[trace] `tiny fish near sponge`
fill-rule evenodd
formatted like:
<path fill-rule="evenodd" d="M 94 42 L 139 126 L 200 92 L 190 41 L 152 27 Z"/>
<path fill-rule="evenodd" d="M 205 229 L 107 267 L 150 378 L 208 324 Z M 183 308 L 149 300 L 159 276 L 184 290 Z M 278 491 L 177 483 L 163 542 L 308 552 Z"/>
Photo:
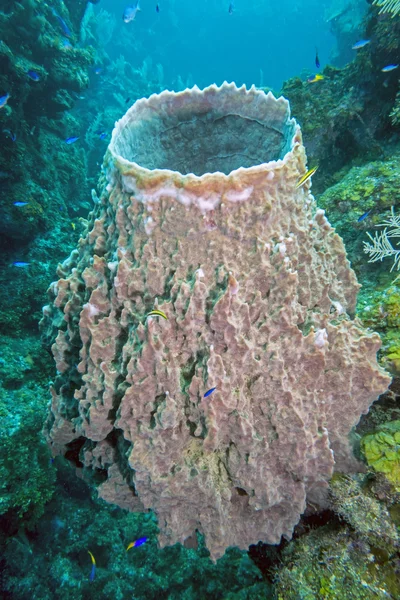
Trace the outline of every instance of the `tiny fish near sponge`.
<path fill-rule="evenodd" d="M 115 127 L 105 158 L 102 191 L 76 249 L 58 269 L 59 280 L 50 285 L 50 304 L 43 309 L 42 329 L 52 348 L 58 373 L 52 388 L 52 402 L 45 430 L 54 454 L 64 453 L 91 482 L 96 478 L 100 497 L 133 511 L 153 509 L 160 520 L 159 546 L 183 543 L 196 529 L 202 531 L 214 561 L 230 546 L 245 548 L 259 541 L 273 544 L 290 537 L 308 501 L 325 505 L 327 484 L 335 468 L 346 472 L 358 468 L 349 441 L 350 431 L 390 381 L 375 359 L 380 336 L 363 329 L 354 314 L 358 285 L 342 243 L 310 193 L 311 180 L 296 188 L 307 167 L 300 127 L 290 115 L 288 101 L 260 91 L 225 83 L 221 87 L 195 88 L 176 93 L 166 91 L 137 101 Z M 164 313 L 168 319 L 147 317 L 154 310 Z"/>

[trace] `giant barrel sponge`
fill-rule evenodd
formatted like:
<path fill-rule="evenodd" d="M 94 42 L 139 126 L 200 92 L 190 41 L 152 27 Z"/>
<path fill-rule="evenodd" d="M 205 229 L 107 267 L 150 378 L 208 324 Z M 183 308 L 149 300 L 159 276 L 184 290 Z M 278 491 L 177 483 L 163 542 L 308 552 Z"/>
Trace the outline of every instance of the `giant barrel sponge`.
<path fill-rule="evenodd" d="M 78 247 L 58 269 L 59 280 L 50 285 L 51 303 L 45 307 L 42 326 L 51 342 L 58 373 L 52 388 L 52 402 L 45 430 L 54 454 L 61 453 L 74 462 L 84 477 L 96 484 L 101 498 L 133 511 L 154 509 L 159 521 L 161 547 L 184 541 L 197 530 L 203 533 L 212 558 L 218 559 L 230 545 L 245 548 L 259 541 L 273 544 L 290 537 L 308 501 L 324 506 L 328 481 L 335 469 L 347 471 L 357 468 L 348 437 L 353 427 L 390 381 L 375 359 L 380 337 L 363 329 L 354 314 L 358 285 L 341 241 L 310 194 L 310 180 L 297 187 L 307 168 L 300 128 L 290 115 L 288 101 L 260 91 L 225 83 L 221 86 L 162 93 L 136 102 L 116 125 L 104 161 L 100 195 Z"/>

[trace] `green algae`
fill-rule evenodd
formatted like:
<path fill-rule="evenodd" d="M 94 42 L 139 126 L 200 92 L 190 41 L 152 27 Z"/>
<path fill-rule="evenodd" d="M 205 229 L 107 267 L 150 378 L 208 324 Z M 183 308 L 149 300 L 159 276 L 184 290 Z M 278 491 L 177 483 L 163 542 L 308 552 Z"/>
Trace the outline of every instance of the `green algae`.
<path fill-rule="evenodd" d="M 361 320 L 363 325 L 379 333 L 382 341 L 382 346 L 378 353 L 378 359 L 380 364 L 396 376 L 400 374 L 400 286 L 390 283 L 386 286 L 378 286 L 373 289 L 369 286 L 361 290 L 358 302 L 357 315 Z M 387 279 L 393 279 L 393 274 L 387 274 Z"/>
<path fill-rule="evenodd" d="M 370 487 L 369 482 L 362 474 L 352 476 L 336 473 L 330 483 L 330 496 L 332 506 L 337 514 L 349 524 L 360 539 L 367 541 L 370 546 L 384 552 L 393 553 L 399 546 L 399 533 L 394 523 L 392 522 L 388 508 L 390 502 L 386 503 L 380 500 Z"/>
<path fill-rule="evenodd" d="M 361 441 L 361 448 L 369 466 L 378 472 L 383 473 L 393 486 L 396 491 L 400 493 L 400 420 L 395 420 L 379 426 L 375 432 L 364 436 Z"/>
<path fill-rule="evenodd" d="M 366 600 L 377 598 L 398 598 L 400 593 L 400 584 L 396 570 L 396 558 L 399 547 L 399 534 L 390 512 L 391 497 L 385 502 L 377 496 L 382 497 L 381 488 L 369 485 L 368 477 L 361 475 L 351 476 L 335 474 L 330 483 L 330 491 L 331 505 L 341 520 L 336 522 L 332 519 L 330 524 L 308 532 L 286 546 L 282 553 L 282 563 L 276 571 L 276 592 L 278 600 L 312 600 L 316 598 L 335 600 L 349 599 Z"/>
<path fill-rule="evenodd" d="M 395 153 L 385 161 L 373 161 L 360 166 L 355 166 L 346 172 L 338 173 L 339 181 L 330 187 L 316 199 L 319 207 L 325 210 L 328 218 L 339 234 L 343 238 L 348 256 L 358 276 L 365 277 L 370 273 L 376 273 L 379 269 L 378 265 L 369 266 L 368 258 L 364 251 L 363 243 L 368 241 L 366 231 L 373 231 L 375 226 L 382 221 L 382 216 L 387 216 L 392 206 L 400 205 L 400 173 L 398 166 L 400 158 L 399 154 Z M 370 212 L 366 218 L 360 221 L 358 220 L 369 211 Z M 388 258 L 388 269 L 390 261 Z"/>
<path fill-rule="evenodd" d="M 388 597 L 398 597 L 400 590 L 395 571 L 391 565 L 381 564 L 376 558 L 368 544 L 359 542 L 349 527 L 343 527 L 339 531 L 327 526 L 298 539 L 283 552 L 283 564 L 277 575 L 277 600 L 313 600 L 317 599 L 332 600 L 365 600 Z"/>

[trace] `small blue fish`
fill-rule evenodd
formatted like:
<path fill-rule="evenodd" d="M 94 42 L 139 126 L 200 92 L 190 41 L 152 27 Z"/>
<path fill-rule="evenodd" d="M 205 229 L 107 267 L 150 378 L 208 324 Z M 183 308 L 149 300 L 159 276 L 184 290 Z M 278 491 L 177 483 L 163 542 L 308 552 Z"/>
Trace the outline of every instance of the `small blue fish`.
<path fill-rule="evenodd" d="M 362 48 L 369 44 L 371 40 L 361 40 L 357 42 L 352 46 L 352 48 L 353 50 L 357 50 Z"/>
<path fill-rule="evenodd" d="M 23 207 L 29 204 L 28 202 L 17 201 L 13 203 L 15 205 L 13 206 L 19 207 Z"/>
<path fill-rule="evenodd" d="M 66 37 L 71 37 L 71 32 L 65 21 L 63 19 L 57 12 L 54 8 L 52 10 L 53 14 L 57 19 L 59 22 L 63 32 Z"/>
<path fill-rule="evenodd" d="M 211 394 L 218 388 L 214 387 L 210 389 L 204 394 L 204 398 L 205 398 L 211 395 Z"/>
<path fill-rule="evenodd" d="M 13 266 L 20 268 L 25 268 L 27 267 L 32 263 L 20 261 L 12 262 Z"/>
<path fill-rule="evenodd" d="M 107 136 L 107 132 L 101 132 L 99 136 L 100 139 L 104 140 Z"/>
<path fill-rule="evenodd" d="M 160 8 L 158 3 L 156 6 L 156 12 L 159 13 L 160 12 Z"/>
<path fill-rule="evenodd" d="M 386 66 L 381 69 L 382 72 L 389 72 L 394 70 L 398 68 L 399 66 L 399 64 L 391 64 Z"/>
<path fill-rule="evenodd" d="M 130 100 L 132 98 L 128 97 L 125 102 L 127 104 Z"/>
<path fill-rule="evenodd" d="M 65 140 L 65 143 L 70 145 L 71 144 L 75 143 L 78 139 L 79 141 L 79 137 L 70 137 Z"/>
<path fill-rule="evenodd" d="M 28 70 L 27 73 L 28 77 L 34 81 L 40 81 L 40 77 L 38 73 L 36 71 L 32 70 Z"/>
<path fill-rule="evenodd" d="M 138 11 L 140 11 L 139 2 L 139 0 L 135 0 L 137 1 L 132 5 L 126 6 L 124 10 L 122 18 L 125 23 L 128 23 L 134 20 Z"/>
<path fill-rule="evenodd" d="M 142 537 L 136 540 L 137 541 L 132 542 L 127 546 L 126 551 L 134 547 L 137 547 L 142 545 L 148 541 L 148 537 Z"/>
<path fill-rule="evenodd" d="M 2 131 L 8 135 L 13 142 L 15 142 L 17 137 L 15 133 L 8 129 L 3 129 Z"/>
<path fill-rule="evenodd" d="M 94 69 L 94 73 L 97 75 L 101 74 L 103 70 L 103 68 L 101 67 L 95 67 Z"/>
<path fill-rule="evenodd" d="M 8 93 L 0 97 L 0 108 L 2 108 L 7 104 L 8 100 L 10 97 L 10 95 Z"/>
<path fill-rule="evenodd" d="M 234 10 L 234 4 L 232 1 L 229 5 L 228 12 L 229 14 L 233 14 Z"/>
<path fill-rule="evenodd" d="M 320 63 L 318 55 L 318 49 L 316 48 L 315 64 L 317 69 L 321 68 L 320 67 Z"/>
<path fill-rule="evenodd" d="M 370 213 L 371 213 L 372 209 L 370 209 L 367 211 L 357 219 L 357 222 L 361 222 L 367 218 Z"/>
<path fill-rule="evenodd" d="M 93 581 L 95 577 L 96 569 L 96 561 L 94 555 L 91 553 L 93 552 L 88 551 L 92 561 L 92 567 L 91 572 L 89 578 L 90 581 Z"/>
<path fill-rule="evenodd" d="M 73 47 L 71 43 L 68 39 L 69 38 L 63 37 L 65 38 L 62 38 L 61 44 L 64 49 L 69 50 L 73 49 Z"/>

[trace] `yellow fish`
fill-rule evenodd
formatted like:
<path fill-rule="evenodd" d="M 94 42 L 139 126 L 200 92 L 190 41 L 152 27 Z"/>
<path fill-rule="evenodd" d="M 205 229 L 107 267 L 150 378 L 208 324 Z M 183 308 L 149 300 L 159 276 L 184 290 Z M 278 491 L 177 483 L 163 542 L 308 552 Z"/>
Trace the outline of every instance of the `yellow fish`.
<path fill-rule="evenodd" d="M 71 222 L 71 226 L 74 231 L 75 231 L 76 227 L 75 223 Z"/>
<path fill-rule="evenodd" d="M 314 83 L 320 81 L 324 79 L 324 76 L 319 74 L 314 75 L 316 76 L 312 76 L 307 79 L 307 82 L 310 83 Z"/>
<path fill-rule="evenodd" d="M 318 168 L 318 166 L 315 166 L 307 171 L 298 181 L 296 185 L 296 188 L 298 188 L 302 186 L 316 171 Z"/>
<path fill-rule="evenodd" d="M 147 314 L 146 318 L 150 316 L 160 316 L 166 320 L 168 319 L 168 318 L 164 312 L 160 310 L 156 309 L 154 310 L 153 310 Z"/>

